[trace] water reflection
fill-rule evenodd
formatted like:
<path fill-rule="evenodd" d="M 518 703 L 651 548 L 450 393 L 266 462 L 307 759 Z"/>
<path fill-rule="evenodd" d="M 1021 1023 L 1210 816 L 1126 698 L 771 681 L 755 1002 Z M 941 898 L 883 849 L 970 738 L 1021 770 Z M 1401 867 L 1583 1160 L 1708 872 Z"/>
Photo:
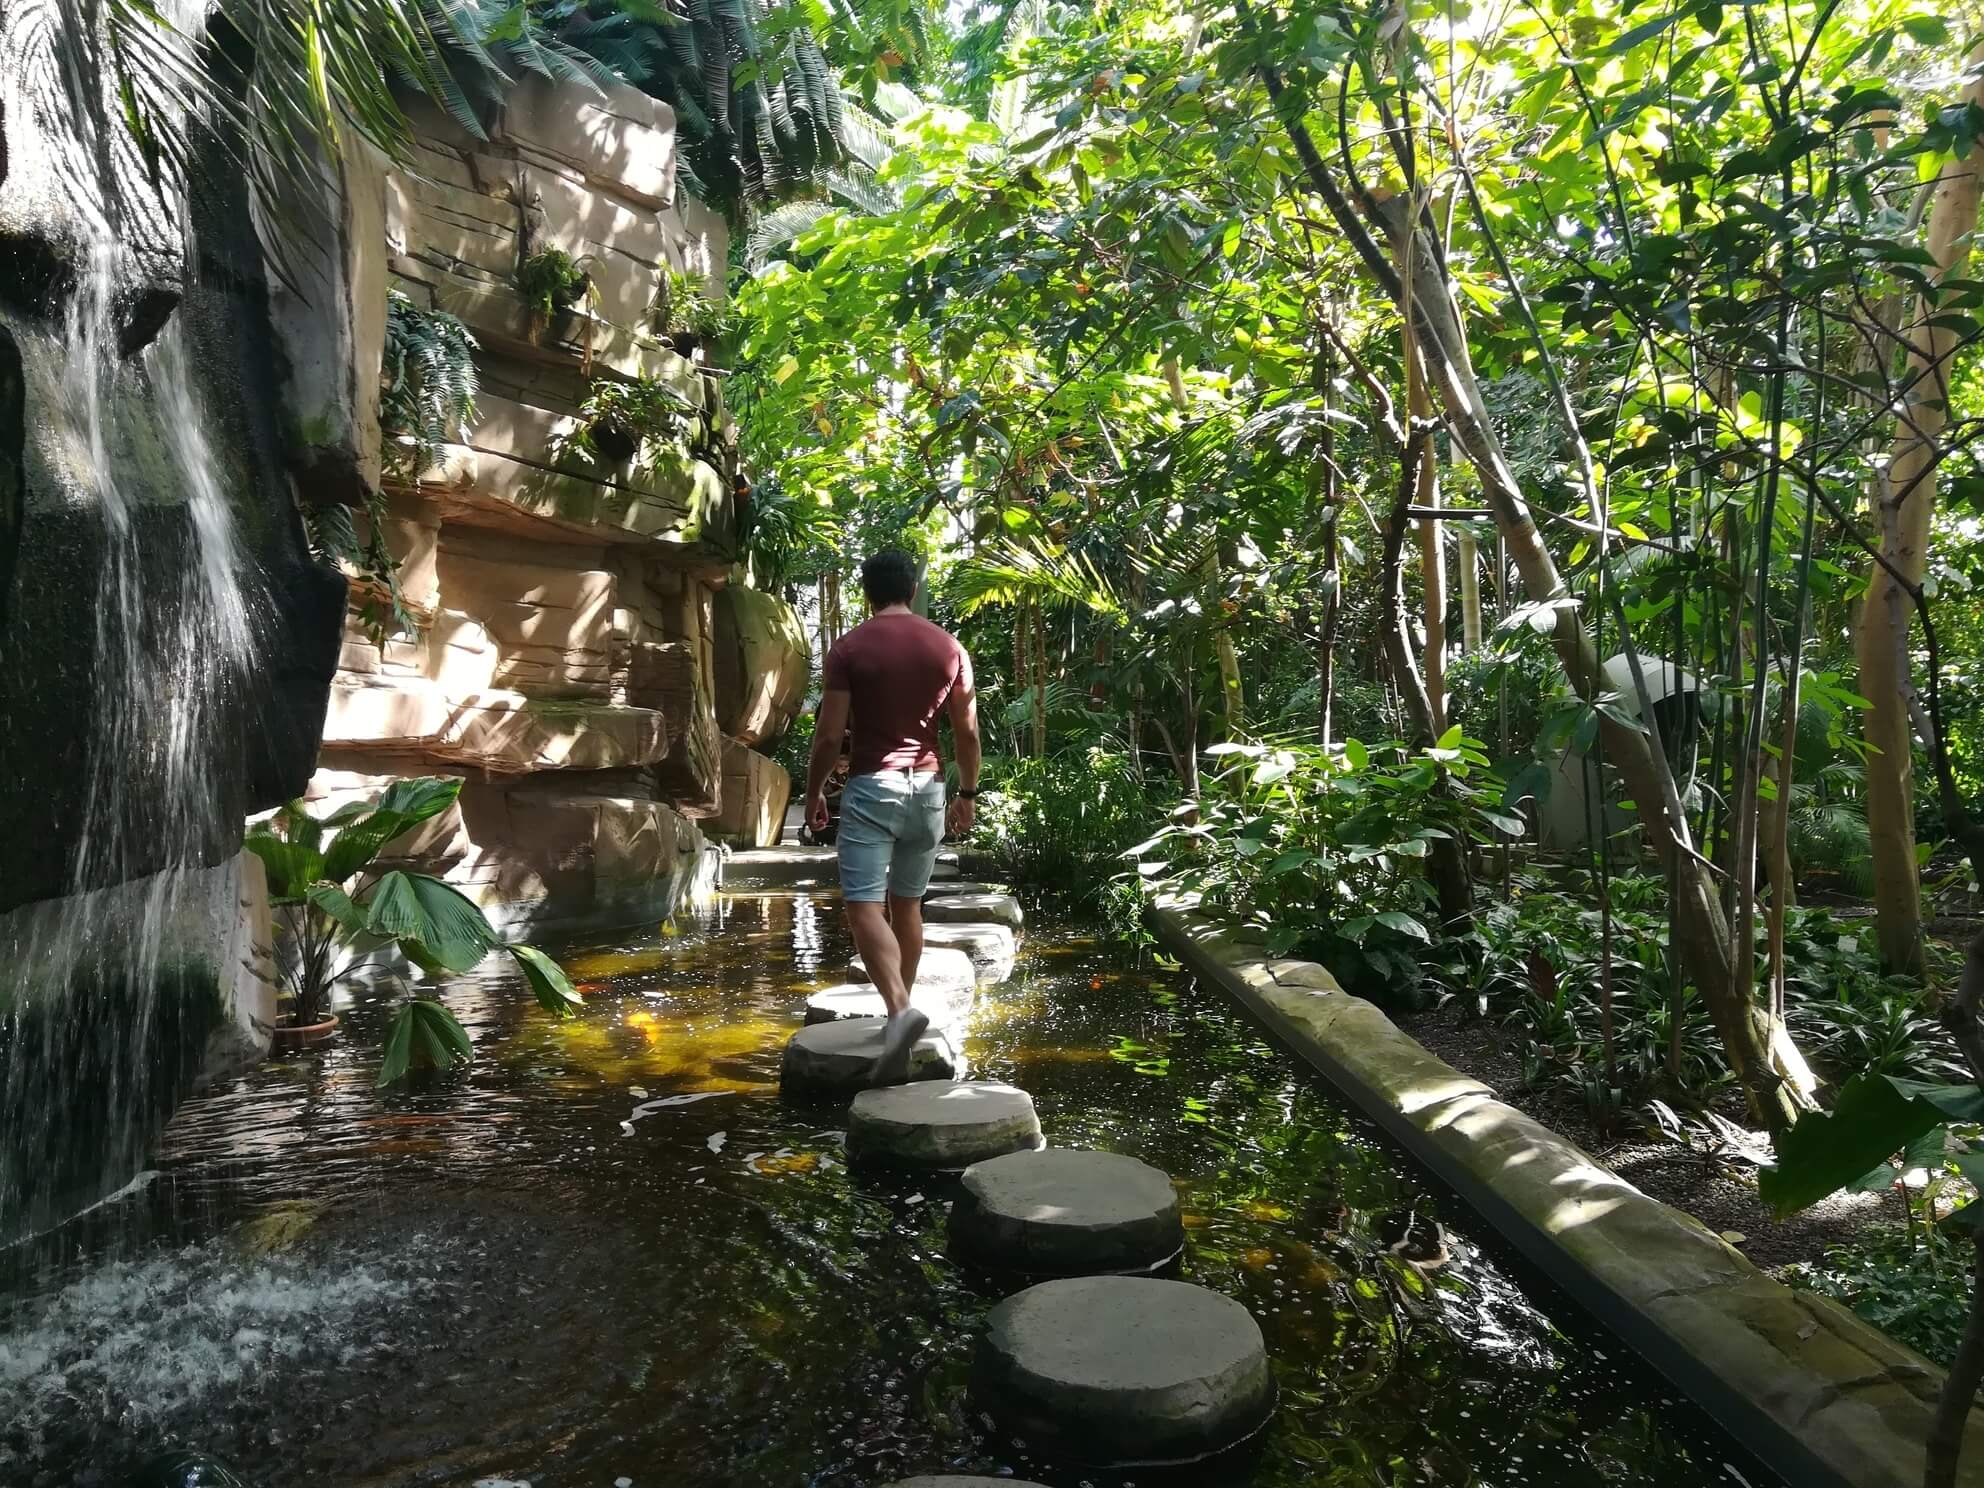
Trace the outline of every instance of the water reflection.
<path fill-rule="evenodd" d="M 82 1466 L 188 1439 L 231 1459 L 262 1484 L 470 1484 L 479 1478 L 700 1488 L 865 1488 L 919 1471 L 1013 1472 L 1062 1488 L 1113 1480 L 1040 1462 L 986 1435 L 964 1400 L 965 1369 L 989 1299 L 943 1255 L 941 1182 L 858 1180 L 846 1170 L 836 1114 L 779 1100 L 777 1062 L 810 987 L 840 979 L 849 950 L 828 905 L 799 895 L 723 897 L 695 918 L 565 950 L 565 965 L 589 990 L 581 1017 L 555 1025 L 503 974 L 461 980 L 448 993 L 477 1047 L 470 1071 L 383 1093 L 372 1086 L 382 1002 L 361 996 L 342 1042 L 270 1066 L 185 1108 L 156 1158 L 162 1176 L 139 1198 L 162 1242 L 142 1279 L 95 1263 L 47 1260 L 0 1333 L 0 1482 L 68 1484 Z M 1175 1176 L 1188 1230 L 1183 1275 L 1240 1299 L 1262 1323 L 1278 1370 L 1283 1408 L 1252 1459 L 1175 1476 L 1183 1483 L 1451 1488 L 1767 1483 L 1696 1417 L 1579 1332 L 1561 1330 L 1474 1240 L 1469 1219 L 1402 1170 L 1388 1150 L 1218 1000 L 1174 975 L 1139 969 L 1091 940 L 1034 929 L 1014 981 L 982 998 L 965 1049 L 977 1071 L 1031 1090 L 1052 1141 L 1129 1152 Z M 129 1412 L 130 1365 L 77 1355 L 51 1317 L 78 1338 L 110 1335 L 224 1362 L 242 1326 L 278 1340 L 247 1369 L 205 1368 L 167 1410 Z M 299 1300 L 280 1325 L 229 1313 L 227 1277 Z M 377 1307 L 358 1311 L 332 1282 L 362 1275 Z M 45 1385 L 56 1371 L 68 1382 L 58 1408 Z"/>

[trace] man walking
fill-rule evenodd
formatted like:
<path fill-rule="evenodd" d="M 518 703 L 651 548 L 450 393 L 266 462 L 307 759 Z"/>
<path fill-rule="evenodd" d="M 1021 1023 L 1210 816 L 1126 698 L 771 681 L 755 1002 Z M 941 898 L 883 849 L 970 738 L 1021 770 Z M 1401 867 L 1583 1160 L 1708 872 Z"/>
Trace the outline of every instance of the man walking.
<path fill-rule="evenodd" d="M 909 1004 L 923 947 L 922 898 L 927 890 L 946 825 L 945 783 L 937 750 L 938 717 L 947 710 L 952 720 L 960 786 L 947 821 L 953 834 L 966 834 L 973 822 L 982 754 L 970 657 L 952 635 L 910 611 L 917 584 L 916 563 L 908 553 L 891 547 L 870 556 L 860 571 L 871 617 L 841 638 L 828 653 L 807 781 L 806 818 L 816 833 L 828 824 L 824 790 L 852 714 L 851 770 L 841 798 L 838 849 L 842 893 L 855 943 L 889 1013 L 883 1049 L 872 1076 L 878 1085 L 906 1082 L 912 1048 L 928 1027 L 928 1018 Z"/>

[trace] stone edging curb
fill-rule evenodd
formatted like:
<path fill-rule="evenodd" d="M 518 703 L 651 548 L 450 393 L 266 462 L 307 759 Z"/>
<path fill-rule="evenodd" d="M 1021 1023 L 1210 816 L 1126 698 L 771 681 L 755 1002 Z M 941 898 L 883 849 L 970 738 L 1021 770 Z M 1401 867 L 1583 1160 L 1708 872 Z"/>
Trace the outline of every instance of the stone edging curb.
<path fill-rule="evenodd" d="M 1335 1086 L 1342 1096 L 1484 1216 L 1514 1248 L 1715 1418 L 1733 1436 L 1797 1488 L 1918 1488 L 1941 1371 L 1831 1301 L 1801 1294 L 1769 1278 L 1699 1222 L 1639 1192 L 1563 1137 L 1496 1099 L 1494 1091 L 1437 1059 L 1368 1002 L 1344 993 L 1328 970 L 1314 963 L 1266 957 L 1258 945 L 1198 914 L 1192 897 L 1166 895 L 1151 909 L 1153 928 L 1193 973 L 1225 990 Z M 1984 1416 L 1972 1409 L 1957 1482 L 1965 1488 L 1984 1488 Z"/>

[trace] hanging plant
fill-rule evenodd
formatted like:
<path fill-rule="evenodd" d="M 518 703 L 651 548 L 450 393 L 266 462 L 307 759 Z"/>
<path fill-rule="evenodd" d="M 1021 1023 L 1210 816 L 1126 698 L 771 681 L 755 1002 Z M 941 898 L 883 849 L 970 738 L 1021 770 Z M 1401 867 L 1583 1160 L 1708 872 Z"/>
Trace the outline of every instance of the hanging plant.
<path fill-rule="evenodd" d="M 600 376 L 592 382 L 578 411 L 579 424 L 561 443 L 561 452 L 573 451 L 589 460 L 612 466 L 622 465 L 646 451 L 646 465 L 655 466 L 672 455 L 680 455 L 684 431 L 695 411 L 688 399 L 674 388 L 653 378 L 625 379 Z"/>
<path fill-rule="evenodd" d="M 698 346 L 718 342 L 737 328 L 738 315 L 726 300 L 708 295 L 704 278 L 664 266 L 658 274 L 655 295 L 649 311 L 649 329 L 686 355 Z"/>
<path fill-rule="evenodd" d="M 388 473 L 409 481 L 434 462 L 442 445 L 466 438 L 476 418 L 477 372 L 474 359 L 478 344 L 461 320 L 443 311 L 422 309 L 402 291 L 389 289 L 380 379 L 380 424 L 383 462 Z M 304 512 L 307 535 L 317 556 L 352 573 L 359 620 L 373 644 L 383 646 L 388 634 L 403 634 L 414 628 L 397 581 L 398 564 L 385 543 L 386 510 L 384 492 L 373 488 L 366 498 L 366 533 L 361 537 L 353 508 L 338 504 L 315 505 Z"/>
<path fill-rule="evenodd" d="M 533 253 L 519 265 L 515 278 L 518 294 L 530 311 L 533 336 L 542 331 L 554 314 L 568 310 L 585 298 L 591 286 L 590 276 L 582 266 L 563 250 L 553 247 Z"/>

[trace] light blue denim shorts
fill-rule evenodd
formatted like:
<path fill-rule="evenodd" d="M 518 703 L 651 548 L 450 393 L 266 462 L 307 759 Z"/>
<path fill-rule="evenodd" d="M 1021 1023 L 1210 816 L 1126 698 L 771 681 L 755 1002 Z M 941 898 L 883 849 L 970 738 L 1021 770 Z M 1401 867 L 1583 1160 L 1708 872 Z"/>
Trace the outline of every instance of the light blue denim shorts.
<path fill-rule="evenodd" d="M 946 790 L 942 773 L 891 770 L 851 777 L 842 794 L 838 838 L 838 856 L 843 899 L 852 902 L 881 902 L 886 896 L 920 899 L 929 887 L 945 825 Z"/>

